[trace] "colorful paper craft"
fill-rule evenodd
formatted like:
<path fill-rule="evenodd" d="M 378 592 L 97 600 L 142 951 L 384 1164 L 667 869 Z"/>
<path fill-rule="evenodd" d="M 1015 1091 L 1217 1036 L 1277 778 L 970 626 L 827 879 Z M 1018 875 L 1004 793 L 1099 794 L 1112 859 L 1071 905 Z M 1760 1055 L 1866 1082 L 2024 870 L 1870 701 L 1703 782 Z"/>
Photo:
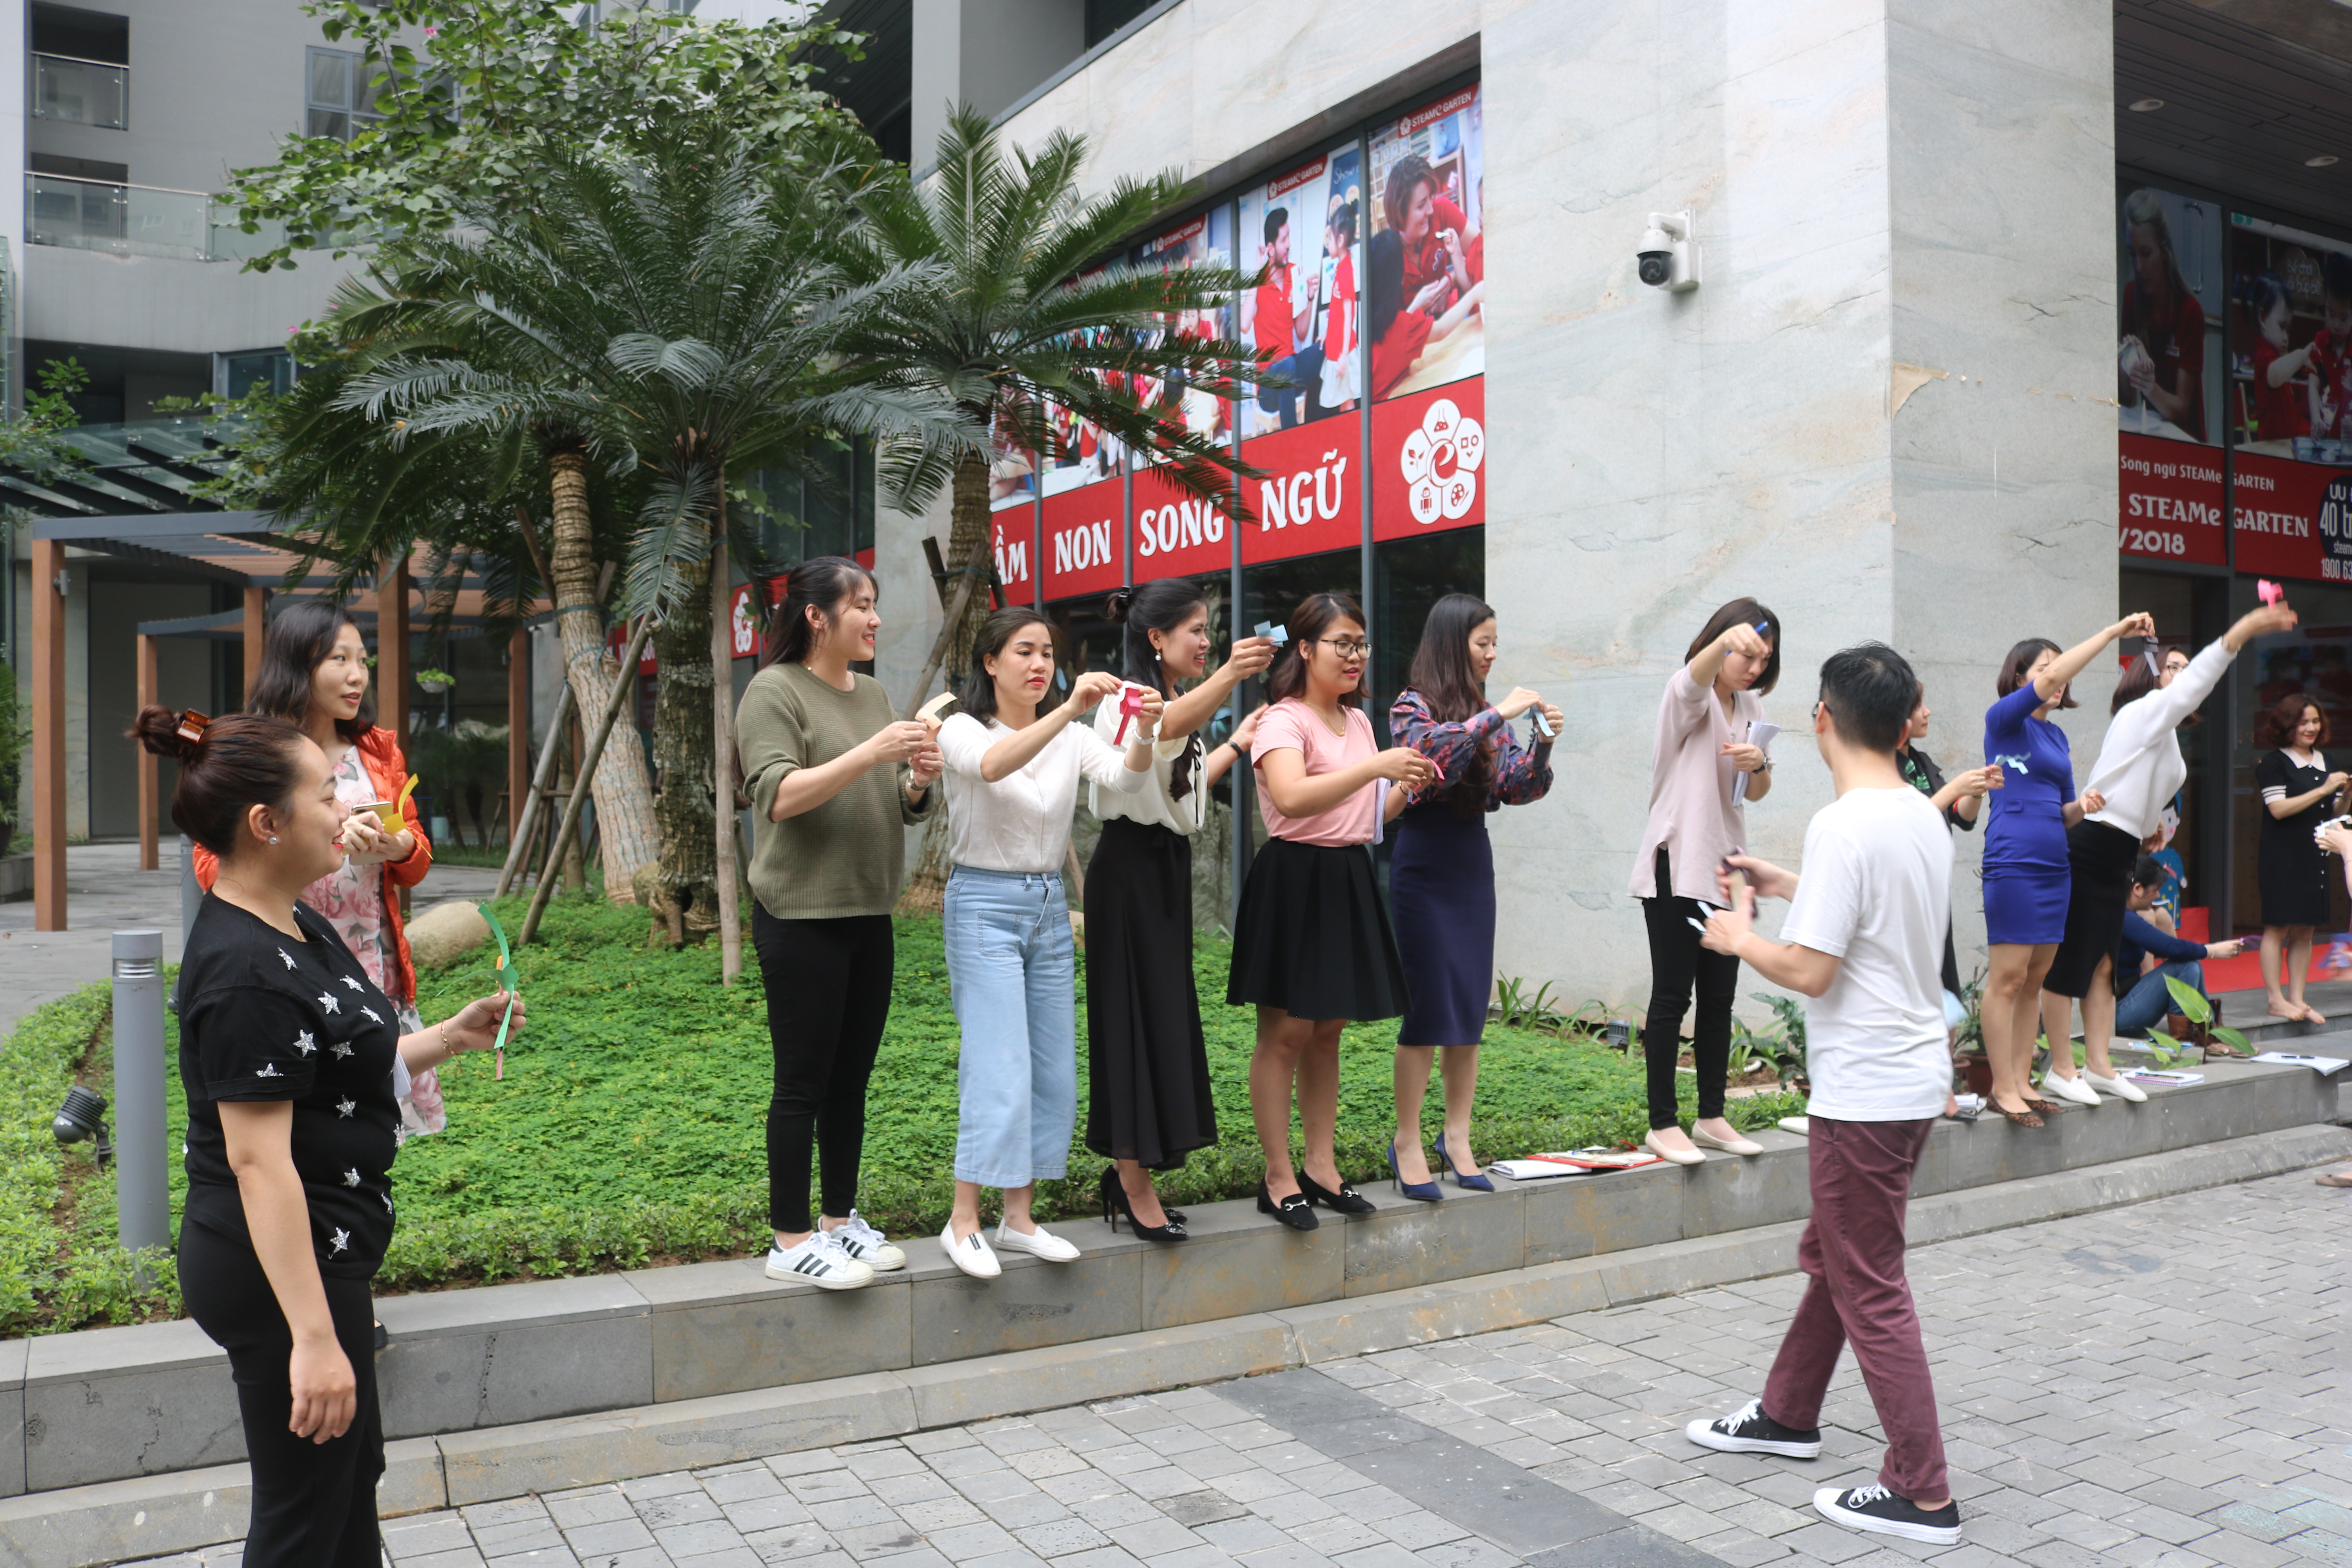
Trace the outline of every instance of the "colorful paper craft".
<path fill-rule="evenodd" d="M 2284 597 L 2284 589 L 2280 584 L 2265 579 L 2258 579 L 2257 588 L 2258 597 L 2265 606 L 2275 605 Z"/>
<path fill-rule="evenodd" d="M 494 972 L 502 991 L 507 994 L 508 1001 L 494 1044 L 495 1067 L 494 1080 L 503 1080 L 503 1046 L 508 1037 L 515 1001 L 519 994 L 512 984 L 513 967 L 508 938 L 488 901 L 480 901 L 477 906 L 499 945 L 499 954 L 494 965 Z"/>
<path fill-rule="evenodd" d="M 1143 711 L 1143 689 L 1138 687 L 1129 686 L 1122 689 L 1119 705 L 1120 721 L 1113 743 L 1118 746 L 1125 746 L 1129 723 Z"/>

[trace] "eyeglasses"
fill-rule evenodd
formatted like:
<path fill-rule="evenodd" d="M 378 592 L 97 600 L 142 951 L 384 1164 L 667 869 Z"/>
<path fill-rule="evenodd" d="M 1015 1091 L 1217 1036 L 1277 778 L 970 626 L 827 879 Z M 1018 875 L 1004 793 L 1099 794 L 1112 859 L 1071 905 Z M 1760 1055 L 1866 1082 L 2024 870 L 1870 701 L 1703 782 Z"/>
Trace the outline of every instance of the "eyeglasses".
<path fill-rule="evenodd" d="M 1367 639 L 1326 638 L 1305 639 L 1321 642 L 1332 648 L 1340 658 L 1345 658 L 1363 657 L 1370 652 L 1372 644 Z"/>

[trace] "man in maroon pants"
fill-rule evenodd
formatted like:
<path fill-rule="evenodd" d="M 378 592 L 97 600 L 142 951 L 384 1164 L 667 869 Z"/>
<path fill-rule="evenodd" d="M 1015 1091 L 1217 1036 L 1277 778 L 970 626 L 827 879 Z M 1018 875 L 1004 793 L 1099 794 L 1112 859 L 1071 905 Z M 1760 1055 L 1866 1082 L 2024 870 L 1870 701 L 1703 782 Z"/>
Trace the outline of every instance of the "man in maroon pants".
<path fill-rule="evenodd" d="M 1932 804 L 1905 782 L 1895 755 L 1920 688 L 1906 660 L 1884 645 L 1867 644 L 1834 654 L 1823 666 L 1813 729 L 1832 776 L 1837 799 L 1812 818 L 1805 838 L 1801 877 L 1748 857 L 1731 857 L 1754 891 L 1726 885 L 1727 909 L 1708 921 L 1705 944 L 1740 958 L 1768 980 L 1808 996 L 1809 1154 L 1812 1212 L 1798 1258 L 1810 1281 L 1760 1397 L 1727 1418 L 1693 1420 L 1685 1434 L 1705 1448 L 1814 1458 L 1821 1451 L 1819 1411 L 1842 1349 L 1850 1342 L 1889 1446 L 1878 1485 L 1817 1490 L 1813 1505 L 1827 1520 L 1848 1528 L 1938 1544 L 1958 1541 L 1958 1511 L 1950 1495 L 1930 1374 L 1905 1268 L 1905 1212 L 1914 1168 L 1950 1087 L 1939 973 L 1952 855 L 1948 835 Z M 1751 930 L 1757 894 L 1792 900 L 1778 943 Z"/>

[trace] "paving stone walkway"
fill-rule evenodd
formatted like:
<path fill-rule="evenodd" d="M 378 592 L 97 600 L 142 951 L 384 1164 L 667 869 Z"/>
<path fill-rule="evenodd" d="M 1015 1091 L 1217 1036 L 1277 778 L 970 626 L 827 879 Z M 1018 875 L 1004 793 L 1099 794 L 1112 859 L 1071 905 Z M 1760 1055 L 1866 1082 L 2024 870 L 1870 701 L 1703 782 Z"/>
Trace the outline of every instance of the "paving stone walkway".
<path fill-rule="evenodd" d="M 2300 1173 L 1922 1248 L 1911 1254 L 1965 1522 L 1958 1548 L 1888 1544 L 1821 1522 L 1808 1506 L 1815 1487 L 1873 1480 L 1882 1441 L 1849 1361 L 1823 1412 L 1828 1452 L 1813 1464 L 1696 1450 L 1679 1431 L 1693 1414 L 1727 1412 L 1758 1391 L 1801 1282 L 1791 1276 L 1276 1375 L 390 1521 L 384 1536 L 396 1568 L 1666 1568 L 1699 1563 L 1969 1568 L 2011 1562 L 2043 1568 L 2242 1568 L 2352 1563 L 2352 1453 L 2343 1368 L 2347 1200 Z M 234 1568 L 238 1549 L 150 1561 L 144 1568 Z"/>

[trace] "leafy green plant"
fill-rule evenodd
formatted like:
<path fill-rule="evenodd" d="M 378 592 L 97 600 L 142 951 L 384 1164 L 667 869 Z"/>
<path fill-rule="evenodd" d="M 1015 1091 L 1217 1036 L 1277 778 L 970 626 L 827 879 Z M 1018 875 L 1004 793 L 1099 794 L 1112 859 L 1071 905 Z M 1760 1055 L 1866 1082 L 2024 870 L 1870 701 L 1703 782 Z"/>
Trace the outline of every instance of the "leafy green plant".
<path fill-rule="evenodd" d="M 2175 1011 L 2197 1025 L 2207 1026 L 2211 1038 L 2242 1053 L 2250 1049 L 2250 1039 L 2240 1030 L 2214 1023 L 2214 1010 L 2210 1000 L 2173 974 L 2163 977 Z M 2161 1065 L 2168 1066 L 2196 1047 L 2190 1042 L 2181 1042 L 2164 1031 L 2150 1029 L 2148 1035 L 2151 1052 Z"/>
<path fill-rule="evenodd" d="M 16 826 L 17 802 L 22 782 L 22 758 L 29 739 L 29 725 L 19 705 L 14 665 L 0 658 L 0 853 L 6 852 Z"/>
<path fill-rule="evenodd" d="M 1749 1034 L 1755 1057 L 1770 1065 L 1780 1081 L 1789 1083 L 1806 1073 L 1805 1016 L 1801 1004 L 1791 997 L 1758 992 L 1753 997 L 1765 1003 L 1774 1015 L 1774 1023 L 1766 1029 Z M 1744 1026 L 1735 1023 L 1735 1044 Z"/>

